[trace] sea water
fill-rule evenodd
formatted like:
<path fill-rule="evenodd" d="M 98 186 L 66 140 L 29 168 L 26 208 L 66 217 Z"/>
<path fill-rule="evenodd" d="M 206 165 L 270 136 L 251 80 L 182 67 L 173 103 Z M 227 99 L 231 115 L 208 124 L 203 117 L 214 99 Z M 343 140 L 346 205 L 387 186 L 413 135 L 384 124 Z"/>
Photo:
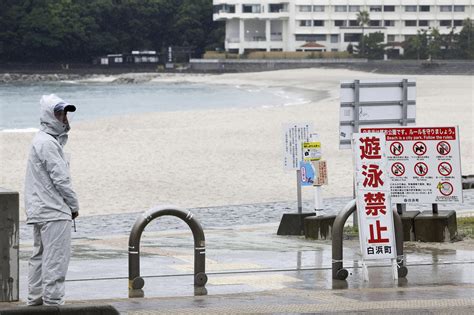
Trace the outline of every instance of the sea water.
<path fill-rule="evenodd" d="M 299 91 L 273 87 L 260 87 L 182 83 L 151 82 L 136 84 L 96 83 L 85 83 L 70 81 L 63 82 L 0 84 L 0 131 L 29 131 L 33 128 L 39 128 L 39 101 L 42 95 L 53 93 L 76 105 L 78 109 L 74 116 L 74 121 L 88 121 L 108 116 L 138 114 L 140 113 L 199 110 L 241 108 L 287 106 L 307 103 L 317 92 L 310 94 Z"/>

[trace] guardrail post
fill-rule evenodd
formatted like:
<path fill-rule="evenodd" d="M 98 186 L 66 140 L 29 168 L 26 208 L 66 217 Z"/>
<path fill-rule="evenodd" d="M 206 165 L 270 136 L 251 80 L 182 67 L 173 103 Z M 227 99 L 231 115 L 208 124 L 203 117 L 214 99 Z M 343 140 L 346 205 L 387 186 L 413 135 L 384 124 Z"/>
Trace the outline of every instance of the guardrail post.
<path fill-rule="evenodd" d="M 18 192 L 7 190 L 0 187 L 0 302 L 11 302 L 19 300 L 19 196 Z"/>
<path fill-rule="evenodd" d="M 168 215 L 177 217 L 185 221 L 192 231 L 194 239 L 194 285 L 197 287 L 203 287 L 207 282 L 207 276 L 205 272 L 205 239 L 202 227 L 198 221 L 194 218 L 192 213 L 173 206 L 163 206 L 149 210 L 138 217 L 131 231 L 129 239 L 129 297 L 143 297 L 144 293 L 142 289 L 144 286 L 144 280 L 140 275 L 140 257 L 139 253 L 140 247 L 140 239 L 143 231 L 148 224 L 154 219 L 163 216 Z"/>
<path fill-rule="evenodd" d="M 332 237 L 332 275 L 333 279 L 344 280 L 348 277 L 348 271 L 343 268 L 343 231 L 345 223 L 350 215 L 356 211 L 356 199 L 350 201 L 337 216 L 333 224 Z M 402 221 L 397 211 L 394 209 L 394 220 L 396 241 L 397 253 L 398 275 L 401 279 L 407 276 L 408 270 L 404 265 L 403 252 L 403 228 Z"/>

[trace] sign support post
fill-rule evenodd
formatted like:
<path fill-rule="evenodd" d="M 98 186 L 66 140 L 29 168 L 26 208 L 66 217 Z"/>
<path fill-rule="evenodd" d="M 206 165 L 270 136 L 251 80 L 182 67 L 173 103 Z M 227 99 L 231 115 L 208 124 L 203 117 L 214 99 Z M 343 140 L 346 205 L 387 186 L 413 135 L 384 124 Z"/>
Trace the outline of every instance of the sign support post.
<path fill-rule="evenodd" d="M 308 216 L 314 216 L 315 212 L 307 213 L 303 213 L 302 198 L 302 177 L 306 177 L 306 169 L 303 174 L 301 162 L 303 161 L 303 142 L 309 142 L 311 133 L 313 128 L 312 123 L 307 122 L 305 123 L 292 123 L 283 125 L 283 143 L 284 155 L 283 164 L 285 169 L 289 171 L 296 171 L 297 189 L 297 213 L 284 213 L 277 232 L 277 235 L 304 235 L 304 218 Z"/>
<path fill-rule="evenodd" d="M 297 200 L 298 214 L 302 214 L 302 196 L 301 177 L 301 171 L 299 168 L 296 172 L 297 190 Z"/>

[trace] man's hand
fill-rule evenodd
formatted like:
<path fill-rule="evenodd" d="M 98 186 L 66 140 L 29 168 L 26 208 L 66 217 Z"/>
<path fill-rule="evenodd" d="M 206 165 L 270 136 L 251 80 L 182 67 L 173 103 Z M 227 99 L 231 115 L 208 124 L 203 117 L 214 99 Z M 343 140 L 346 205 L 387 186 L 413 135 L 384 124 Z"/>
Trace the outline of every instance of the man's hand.
<path fill-rule="evenodd" d="M 73 220 L 79 216 L 79 212 L 72 212 L 72 218 Z"/>

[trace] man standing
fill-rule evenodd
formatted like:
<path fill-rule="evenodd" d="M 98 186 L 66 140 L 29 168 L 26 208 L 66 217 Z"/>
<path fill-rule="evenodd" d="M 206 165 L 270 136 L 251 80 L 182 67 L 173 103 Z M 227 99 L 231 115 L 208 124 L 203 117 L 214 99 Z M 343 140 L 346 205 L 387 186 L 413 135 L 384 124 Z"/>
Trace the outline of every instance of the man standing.
<path fill-rule="evenodd" d="M 27 224 L 32 224 L 34 231 L 34 242 L 33 253 L 29 261 L 28 290 L 28 305 L 64 305 L 65 285 L 65 279 L 69 263 L 71 247 L 71 219 L 75 219 L 78 215 L 79 207 L 76 194 L 72 188 L 69 167 L 63 148 L 67 140 L 70 127 L 66 113 L 75 111 L 76 107 L 53 94 L 41 97 L 40 131 L 34 137 L 29 155 L 25 183 L 25 207 L 27 218 Z"/>

